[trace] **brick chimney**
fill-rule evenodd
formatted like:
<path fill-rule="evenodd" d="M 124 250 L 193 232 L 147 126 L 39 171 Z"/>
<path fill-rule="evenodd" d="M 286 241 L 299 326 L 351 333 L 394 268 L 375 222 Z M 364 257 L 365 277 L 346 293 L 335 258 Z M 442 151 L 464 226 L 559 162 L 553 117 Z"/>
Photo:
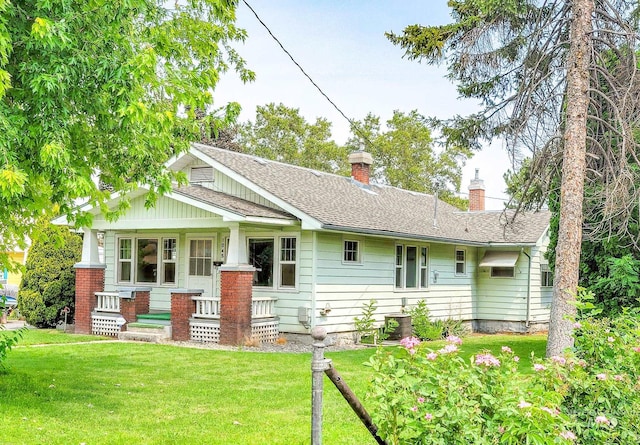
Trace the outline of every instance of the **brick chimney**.
<path fill-rule="evenodd" d="M 484 181 L 481 179 L 479 179 L 479 169 L 475 169 L 475 177 L 470 183 L 468 188 L 469 192 L 469 211 L 485 211 L 485 190 Z"/>
<path fill-rule="evenodd" d="M 351 176 L 357 181 L 364 184 L 369 185 L 370 171 L 370 167 L 373 163 L 373 159 L 371 154 L 363 151 L 357 151 L 352 153 L 348 155 L 348 160 L 352 167 L 352 171 Z"/>

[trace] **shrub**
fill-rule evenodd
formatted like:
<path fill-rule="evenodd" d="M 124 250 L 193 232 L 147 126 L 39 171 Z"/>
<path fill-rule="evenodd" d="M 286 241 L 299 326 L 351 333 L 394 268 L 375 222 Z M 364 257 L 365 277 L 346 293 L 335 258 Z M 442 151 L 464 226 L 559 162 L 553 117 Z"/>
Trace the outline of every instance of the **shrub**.
<path fill-rule="evenodd" d="M 362 316 L 354 318 L 354 323 L 357 335 L 357 341 L 362 342 L 373 343 L 376 331 L 374 314 L 377 308 L 377 301 L 372 299 L 367 303 L 363 303 Z"/>
<path fill-rule="evenodd" d="M 72 319 L 74 312 L 75 288 L 75 275 L 74 264 L 81 260 L 82 242 L 81 237 L 70 232 L 65 228 L 52 226 L 48 226 L 42 232 L 41 236 L 35 240 L 29 252 L 18 296 L 18 309 L 28 323 L 38 327 L 54 327 L 58 321 L 64 318 L 60 311 L 65 307 L 69 307 L 71 311 L 69 315 Z"/>
<path fill-rule="evenodd" d="M 437 351 L 430 350 L 416 338 L 404 339 L 402 350 L 394 353 L 380 349 L 370 360 L 369 364 L 375 372 L 368 397 L 373 406 L 372 415 L 381 435 L 390 445 L 409 444 L 425 444 L 570 443 L 561 436 L 567 434 L 568 417 L 558 411 L 562 397 L 556 390 L 555 379 L 519 379 L 517 369 L 518 358 L 507 348 L 498 357 L 486 352 L 478 354 L 468 363 L 458 355 L 459 338 L 450 336 L 445 347 Z"/>
<path fill-rule="evenodd" d="M 372 407 L 372 416 L 381 436 L 391 445 L 408 444 L 555 444 L 568 443 L 591 444 L 640 444 L 640 394 L 637 390 L 640 370 L 640 312 L 626 309 L 616 319 L 599 319 L 592 317 L 601 310 L 588 301 L 592 296 L 582 293 L 578 311 L 584 316 L 575 323 L 575 350 L 563 356 L 536 361 L 532 375 L 521 375 L 517 368 L 518 359 L 506 345 L 497 357 L 484 350 L 465 362 L 458 354 L 460 339 L 454 336 L 448 338 L 447 345 L 435 352 L 417 338 L 404 339 L 402 347 L 395 351 L 379 349 L 369 362 L 374 372 L 368 397 Z"/>
<path fill-rule="evenodd" d="M 460 336 L 466 335 L 468 330 L 461 320 L 455 320 L 451 318 L 444 320 L 437 320 L 431 321 L 429 315 L 429 310 L 426 304 L 425 300 L 419 300 L 416 306 L 412 308 L 409 312 L 411 316 L 413 334 L 418 338 L 422 340 L 437 340 L 451 335 Z"/>

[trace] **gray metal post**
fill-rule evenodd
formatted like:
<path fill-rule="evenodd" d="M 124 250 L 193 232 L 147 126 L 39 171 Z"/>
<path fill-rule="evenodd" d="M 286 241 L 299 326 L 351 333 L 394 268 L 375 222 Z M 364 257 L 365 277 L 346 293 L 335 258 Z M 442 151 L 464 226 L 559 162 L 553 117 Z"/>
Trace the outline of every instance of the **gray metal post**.
<path fill-rule="evenodd" d="M 316 326 L 311 330 L 311 335 L 314 340 L 313 347 L 313 354 L 311 366 L 312 372 L 312 417 L 311 440 L 311 445 L 322 445 L 322 418 L 323 396 L 323 383 L 324 373 L 328 366 L 328 362 L 324 357 L 324 350 L 325 346 L 324 341 L 327 335 L 326 330 L 322 327 Z"/>

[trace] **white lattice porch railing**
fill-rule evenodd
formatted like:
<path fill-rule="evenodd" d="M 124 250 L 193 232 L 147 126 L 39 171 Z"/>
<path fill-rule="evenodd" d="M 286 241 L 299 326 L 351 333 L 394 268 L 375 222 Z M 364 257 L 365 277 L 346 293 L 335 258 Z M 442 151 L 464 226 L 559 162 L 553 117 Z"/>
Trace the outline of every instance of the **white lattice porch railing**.
<path fill-rule="evenodd" d="M 252 318 L 264 318 L 275 317 L 275 303 L 278 299 L 274 297 L 255 297 L 255 295 L 252 299 Z"/>
<path fill-rule="evenodd" d="M 118 292 L 96 292 L 95 295 L 97 300 L 95 309 L 97 312 L 101 312 L 120 313 L 120 298 Z"/>
<path fill-rule="evenodd" d="M 195 311 L 192 315 L 193 318 L 218 319 L 220 318 L 220 298 L 199 296 L 198 297 L 191 297 L 195 303 Z M 275 303 L 278 299 L 274 297 L 253 297 L 252 302 L 252 318 L 266 318 L 275 317 Z"/>
<path fill-rule="evenodd" d="M 192 299 L 195 303 L 195 311 L 191 316 L 195 318 L 216 319 L 220 319 L 220 298 L 216 298 L 199 296 L 197 297 L 192 297 Z"/>

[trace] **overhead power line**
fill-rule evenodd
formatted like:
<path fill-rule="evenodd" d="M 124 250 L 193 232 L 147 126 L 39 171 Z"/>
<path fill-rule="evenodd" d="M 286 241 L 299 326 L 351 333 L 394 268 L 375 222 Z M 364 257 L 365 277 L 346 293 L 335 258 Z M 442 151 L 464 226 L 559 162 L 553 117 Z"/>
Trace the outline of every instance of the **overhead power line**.
<path fill-rule="evenodd" d="M 338 112 L 350 125 L 351 129 L 359 135 L 369 146 L 373 146 L 373 145 L 366 135 L 361 132 L 355 121 L 349 118 L 326 93 L 322 89 L 311 77 L 295 59 L 279 40 L 251 6 L 247 0 L 242 0 L 245 5 L 246 5 L 256 18 L 282 50 L 302 73 L 320 93 Z"/>
<path fill-rule="evenodd" d="M 252 7 L 247 0 L 242 0 L 242 1 L 252 13 L 258 21 L 265 29 L 271 37 L 278 45 L 281 49 L 295 65 L 300 71 L 318 91 L 338 112 L 349 124 L 351 129 L 370 147 L 375 146 L 369 139 L 366 134 L 364 134 L 354 120 L 348 117 L 338 106 L 322 89 L 311 77 L 284 46 L 280 40 L 276 37 L 264 21 L 260 17 L 256 11 Z M 506 201 L 508 199 L 492 197 L 484 197 L 487 199 Z M 448 190 L 451 193 L 458 193 L 464 195 L 468 195 L 468 193 Z"/>

